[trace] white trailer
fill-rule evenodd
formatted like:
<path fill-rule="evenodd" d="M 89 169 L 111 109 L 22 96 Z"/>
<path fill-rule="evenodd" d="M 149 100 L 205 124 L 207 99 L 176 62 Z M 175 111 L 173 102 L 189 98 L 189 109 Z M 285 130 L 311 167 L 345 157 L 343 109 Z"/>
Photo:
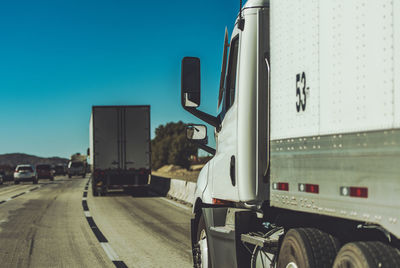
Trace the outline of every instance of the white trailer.
<path fill-rule="evenodd" d="M 203 169 L 198 178 L 192 222 L 192 238 L 194 265 L 198 267 L 400 267 L 400 18 L 400 0 L 371 1 L 367 0 L 249 0 L 239 13 L 229 43 L 226 35 L 220 87 L 222 110 L 218 117 L 197 110 L 200 103 L 200 59 L 191 57 L 184 58 L 182 64 L 182 105 L 189 112 L 215 127 L 216 153 Z"/>
<path fill-rule="evenodd" d="M 90 122 L 90 161 L 93 177 L 92 181 L 93 193 L 95 196 L 99 194 L 105 195 L 109 189 L 143 186 L 148 184 L 148 178 L 151 172 L 150 133 L 150 106 L 146 105 L 140 106 L 93 106 Z"/>

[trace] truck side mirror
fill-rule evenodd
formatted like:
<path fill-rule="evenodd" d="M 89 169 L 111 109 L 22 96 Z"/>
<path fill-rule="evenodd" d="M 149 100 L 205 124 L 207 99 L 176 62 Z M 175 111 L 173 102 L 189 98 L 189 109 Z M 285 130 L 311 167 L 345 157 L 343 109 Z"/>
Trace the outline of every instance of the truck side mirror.
<path fill-rule="evenodd" d="M 205 125 L 202 125 L 190 124 L 186 126 L 186 138 L 195 144 L 200 148 L 212 155 L 215 155 L 216 151 L 215 149 L 210 147 L 206 145 L 208 143 L 207 128 Z"/>
<path fill-rule="evenodd" d="M 181 78 L 181 103 L 184 108 L 194 108 L 199 107 L 200 103 L 200 59 L 195 57 L 184 57 L 182 61 Z"/>
<path fill-rule="evenodd" d="M 208 140 L 207 133 L 207 127 L 204 125 L 196 125 L 192 124 L 194 125 L 187 125 L 186 129 L 186 133 L 187 139 L 199 142 L 203 144 L 207 144 Z"/>

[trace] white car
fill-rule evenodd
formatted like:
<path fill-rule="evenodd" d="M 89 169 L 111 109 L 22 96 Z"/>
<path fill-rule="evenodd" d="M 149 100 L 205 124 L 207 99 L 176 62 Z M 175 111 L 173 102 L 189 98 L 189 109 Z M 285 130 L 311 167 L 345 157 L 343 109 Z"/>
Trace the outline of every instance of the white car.
<path fill-rule="evenodd" d="M 32 181 L 34 185 L 38 183 L 38 180 L 36 172 L 33 166 L 31 165 L 18 165 L 15 170 L 14 175 L 14 184 L 18 184 L 22 181 Z"/>

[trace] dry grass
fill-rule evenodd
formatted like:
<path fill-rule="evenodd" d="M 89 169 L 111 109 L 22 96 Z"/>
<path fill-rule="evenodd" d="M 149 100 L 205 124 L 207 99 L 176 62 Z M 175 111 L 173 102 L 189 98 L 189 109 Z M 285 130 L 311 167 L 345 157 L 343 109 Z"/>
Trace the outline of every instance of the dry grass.
<path fill-rule="evenodd" d="M 195 165 L 191 166 L 190 170 L 187 170 L 179 166 L 171 165 L 166 165 L 155 171 L 152 171 L 152 175 L 169 178 L 174 179 L 185 180 L 183 181 L 197 182 L 197 179 L 201 169 L 204 165 Z"/>

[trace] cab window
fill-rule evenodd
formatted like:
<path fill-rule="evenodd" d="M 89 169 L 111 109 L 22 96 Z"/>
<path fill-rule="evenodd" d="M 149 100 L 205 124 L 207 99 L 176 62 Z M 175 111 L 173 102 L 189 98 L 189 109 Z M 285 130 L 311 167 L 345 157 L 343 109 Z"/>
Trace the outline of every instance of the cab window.
<path fill-rule="evenodd" d="M 226 111 L 231 107 L 234 102 L 235 96 L 235 92 L 236 80 L 237 72 L 238 52 L 239 40 L 238 36 L 232 40 L 230 48 L 229 60 L 227 73 L 226 80 L 226 85 L 225 100 L 224 98 L 225 104 L 225 111 Z"/>

